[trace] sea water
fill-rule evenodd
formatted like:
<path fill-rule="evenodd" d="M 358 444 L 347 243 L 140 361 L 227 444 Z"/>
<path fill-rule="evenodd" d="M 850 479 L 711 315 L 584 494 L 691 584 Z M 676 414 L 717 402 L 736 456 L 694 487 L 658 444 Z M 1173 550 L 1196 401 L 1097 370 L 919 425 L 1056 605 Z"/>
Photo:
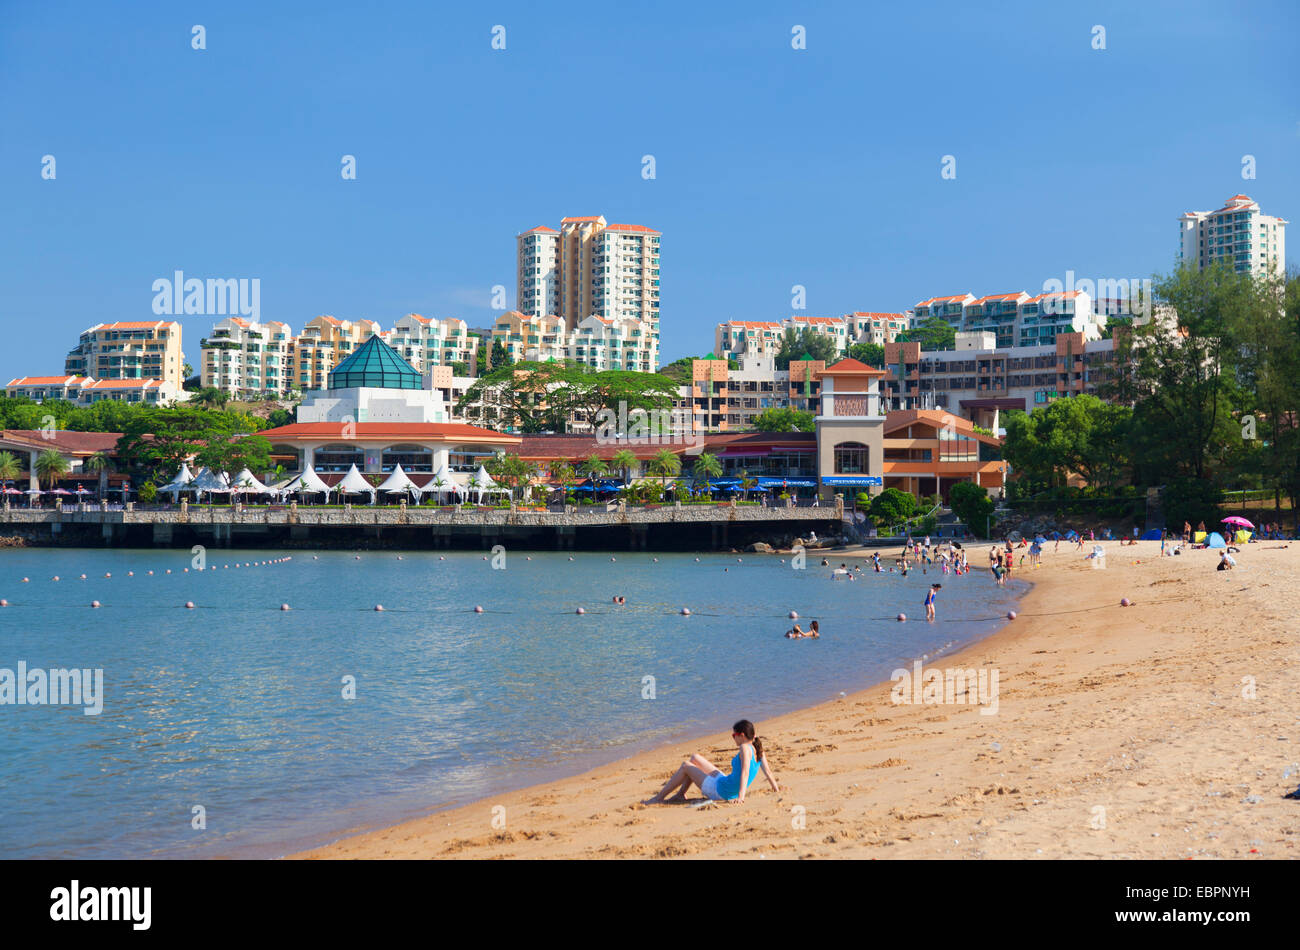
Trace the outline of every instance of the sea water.
<path fill-rule="evenodd" d="M 0 858 L 270 857 L 325 843 L 349 831 L 375 827 L 587 769 L 677 737 L 717 731 L 719 745 L 738 717 L 758 721 L 876 683 L 926 653 L 932 659 L 993 632 L 1026 585 L 998 588 L 985 570 L 961 577 L 939 573 L 875 574 L 867 561 L 858 580 L 837 579 L 811 555 L 802 569 L 767 555 L 480 553 L 208 551 L 202 572 L 189 551 L 10 549 L 0 555 L 0 668 L 103 670 L 103 710 L 95 716 L 69 705 L 0 705 Z M 790 611 L 821 624 L 820 640 L 786 640 Z M 931 582 L 942 583 L 936 624 L 924 621 L 924 597 Z"/>

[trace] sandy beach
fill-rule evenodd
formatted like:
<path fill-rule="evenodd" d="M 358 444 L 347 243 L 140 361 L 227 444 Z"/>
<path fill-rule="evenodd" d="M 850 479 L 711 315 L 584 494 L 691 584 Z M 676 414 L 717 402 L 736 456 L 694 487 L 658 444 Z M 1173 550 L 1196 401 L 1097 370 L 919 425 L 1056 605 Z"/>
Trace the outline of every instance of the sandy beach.
<path fill-rule="evenodd" d="M 782 791 L 775 795 L 760 776 L 744 803 L 701 804 L 697 789 L 687 805 L 644 805 L 685 757 L 698 751 L 725 768 L 735 750 L 724 732 L 675 743 L 567 779 L 521 790 L 381 830 L 355 835 L 295 858 L 541 858 L 698 857 L 799 858 L 1282 858 L 1299 856 L 1300 802 L 1281 797 L 1300 785 L 1300 723 L 1294 698 L 1300 690 L 1296 573 L 1300 543 L 1265 542 L 1243 546 L 1236 571 L 1216 571 L 1217 551 L 1195 551 L 1160 559 L 1158 541 L 1125 547 L 1110 542 L 1106 570 L 1095 570 L 1071 544 L 1047 545 L 1043 567 L 1014 575 L 1034 582 L 1014 621 L 989 639 L 932 663 L 937 670 L 982 669 L 999 674 L 996 714 L 967 703 L 893 703 L 894 682 L 757 724 Z M 971 549 L 972 581 L 992 583 L 981 548 Z M 746 710 L 725 710 L 725 718 L 742 718 Z"/>

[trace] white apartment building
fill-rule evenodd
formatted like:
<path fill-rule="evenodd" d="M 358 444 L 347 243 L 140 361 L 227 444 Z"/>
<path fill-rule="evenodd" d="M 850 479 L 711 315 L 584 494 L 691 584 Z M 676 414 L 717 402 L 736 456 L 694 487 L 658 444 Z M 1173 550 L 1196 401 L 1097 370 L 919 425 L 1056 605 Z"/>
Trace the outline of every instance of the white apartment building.
<path fill-rule="evenodd" d="M 571 360 L 598 370 L 616 370 L 655 372 L 658 367 L 658 335 L 651 326 L 643 321 L 628 318 L 616 319 L 590 316 L 570 330 L 559 316 L 532 316 L 511 310 L 499 318 L 493 330 L 493 343 L 500 341 L 512 360 L 538 362 Z"/>
<path fill-rule="evenodd" d="M 210 335 L 200 342 L 201 356 L 200 376 L 203 388 L 216 388 L 236 396 L 265 394 L 286 395 L 293 387 L 293 332 L 287 324 L 275 320 L 264 324 L 237 317 L 230 317 L 215 324 Z"/>
<path fill-rule="evenodd" d="M 633 319 L 648 323 L 657 337 L 659 329 L 660 274 L 659 256 L 661 233 L 643 225 L 608 224 L 603 216 L 562 218 L 560 231 L 541 226 L 517 235 L 517 298 L 519 311 L 530 316 L 556 315 L 563 319 L 567 330 L 573 331 L 586 317 L 597 316 L 612 320 Z"/>
<path fill-rule="evenodd" d="M 97 380 L 87 377 L 39 377 L 27 376 L 11 380 L 6 387 L 6 396 L 28 398 L 38 403 L 47 400 L 64 400 L 87 406 L 99 401 L 108 400 L 155 405 L 164 405 L 189 400 L 190 394 L 171 382 L 157 379 L 113 379 Z"/>
<path fill-rule="evenodd" d="M 776 355 L 786 331 L 807 329 L 829 337 L 836 343 L 837 352 L 842 353 L 853 343 L 874 343 L 880 345 L 894 340 L 898 333 L 908 329 L 908 319 L 904 313 L 870 312 L 855 312 L 838 317 L 792 316 L 782 321 L 753 321 L 731 320 L 718 324 L 715 329 L 715 355 L 721 358 L 737 359 L 744 355 L 755 356 Z"/>
<path fill-rule="evenodd" d="M 455 363 L 465 363 L 472 374 L 477 368 L 479 338 L 470 334 L 466 322 L 458 318 L 435 319 L 416 314 L 409 314 L 396 321 L 392 330 L 383 335 L 385 340 L 418 371 L 423 373 L 432 366 L 450 366 Z"/>
<path fill-rule="evenodd" d="M 1285 272 L 1285 229 L 1288 222 L 1280 218 L 1263 214 L 1258 203 L 1245 195 L 1240 194 L 1230 197 L 1223 208 L 1210 212 L 1186 212 L 1180 217 L 1181 243 L 1179 260 L 1201 270 L 1218 263 L 1225 264 L 1237 272 L 1261 275 L 1268 273 L 1280 274 Z"/>
<path fill-rule="evenodd" d="M 1091 294 L 1081 291 L 1065 291 L 1032 296 L 1022 291 L 978 297 L 969 294 L 930 298 L 917 304 L 909 313 L 914 325 L 934 316 L 945 318 L 959 333 L 990 332 L 994 334 L 997 347 L 1050 345 L 1058 334 L 1080 332 L 1087 341 L 1100 339 L 1106 324 L 1106 315 L 1096 312 Z"/>

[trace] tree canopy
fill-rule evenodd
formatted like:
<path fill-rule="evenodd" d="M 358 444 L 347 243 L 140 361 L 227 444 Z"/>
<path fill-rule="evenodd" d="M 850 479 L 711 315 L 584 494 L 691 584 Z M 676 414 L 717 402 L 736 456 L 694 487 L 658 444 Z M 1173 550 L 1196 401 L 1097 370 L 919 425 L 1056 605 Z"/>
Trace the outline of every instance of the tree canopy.
<path fill-rule="evenodd" d="M 795 328 L 791 327 L 786 330 L 781 340 L 775 359 L 775 365 L 778 370 L 787 370 L 792 360 L 801 360 L 805 355 L 814 360 L 821 360 L 829 364 L 835 361 L 840 355 L 840 350 L 833 339 L 808 327 Z"/>
<path fill-rule="evenodd" d="M 897 342 L 920 342 L 922 351 L 955 349 L 955 328 L 944 318 L 937 316 L 930 316 L 911 329 L 899 333 L 896 337 Z"/>
<path fill-rule="evenodd" d="M 810 411 L 781 407 L 764 409 L 752 418 L 752 430 L 764 432 L 810 432 L 815 430 L 815 415 Z"/>

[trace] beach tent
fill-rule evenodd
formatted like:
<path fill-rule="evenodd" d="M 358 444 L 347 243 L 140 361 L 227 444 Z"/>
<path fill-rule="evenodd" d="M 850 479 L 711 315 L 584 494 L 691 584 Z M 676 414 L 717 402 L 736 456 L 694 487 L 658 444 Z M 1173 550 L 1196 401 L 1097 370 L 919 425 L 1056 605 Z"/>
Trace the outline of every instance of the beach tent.
<path fill-rule="evenodd" d="M 1155 529 L 1151 529 L 1141 535 L 1140 540 L 1159 540 L 1161 536 L 1160 530 Z"/>
<path fill-rule="evenodd" d="M 1206 544 L 1207 548 L 1226 548 L 1226 543 L 1223 537 L 1217 532 L 1211 532 L 1208 537 Z"/>
<path fill-rule="evenodd" d="M 247 493 L 265 493 L 270 491 L 270 489 L 254 477 L 248 468 L 244 468 L 236 475 L 232 481 L 232 488 Z"/>
<path fill-rule="evenodd" d="M 187 485 L 184 490 L 194 491 L 199 498 L 204 493 L 212 494 L 217 493 L 229 493 L 230 487 L 224 476 L 218 473 L 214 473 L 205 467 L 195 476 L 194 480 Z"/>
<path fill-rule="evenodd" d="M 1205 531 L 1195 531 L 1193 534 L 1193 542 L 1198 544 L 1204 542 L 1207 535 Z"/>
<path fill-rule="evenodd" d="M 1235 539 L 1237 543 L 1242 544 L 1247 543 L 1251 536 L 1252 532 L 1244 529 L 1238 529 L 1235 534 Z"/>
<path fill-rule="evenodd" d="M 451 492 L 457 495 L 464 495 L 464 489 L 453 479 L 452 475 L 444 462 L 437 470 L 432 478 L 424 487 L 424 491 L 434 491 L 440 499 L 444 491 Z M 436 482 L 441 482 L 440 487 L 434 487 Z"/>
<path fill-rule="evenodd" d="M 484 465 L 481 464 L 479 469 L 474 478 L 477 487 L 471 490 L 477 491 L 478 495 L 478 502 L 482 504 L 485 494 L 490 492 L 501 493 L 509 491 L 495 482 L 487 471 Z"/>
<path fill-rule="evenodd" d="M 396 464 L 390 476 L 375 490 L 381 492 L 402 494 L 413 491 L 418 499 L 421 491 L 405 473 L 400 464 Z"/>
<path fill-rule="evenodd" d="M 172 492 L 174 502 L 180 491 L 184 489 L 194 481 L 195 477 L 188 468 L 187 464 L 183 463 L 182 467 L 175 477 L 168 483 L 157 490 L 160 492 Z"/>
<path fill-rule="evenodd" d="M 313 467 L 309 465 L 297 478 L 295 478 L 282 490 L 286 493 L 298 492 L 303 493 L 325 493 L 328 499 L 328 494 L 331 490 L 327 484 L 323 482 L 315 472 Z"/>
<path fill-rule="evenodd" d="M 361 475 L 354 462 L 344 478 L 334 486 L 336 492 L 352 494 L 370 493 L 372 502 L 374 502 L 377 491 L 375 487 Z"/>

